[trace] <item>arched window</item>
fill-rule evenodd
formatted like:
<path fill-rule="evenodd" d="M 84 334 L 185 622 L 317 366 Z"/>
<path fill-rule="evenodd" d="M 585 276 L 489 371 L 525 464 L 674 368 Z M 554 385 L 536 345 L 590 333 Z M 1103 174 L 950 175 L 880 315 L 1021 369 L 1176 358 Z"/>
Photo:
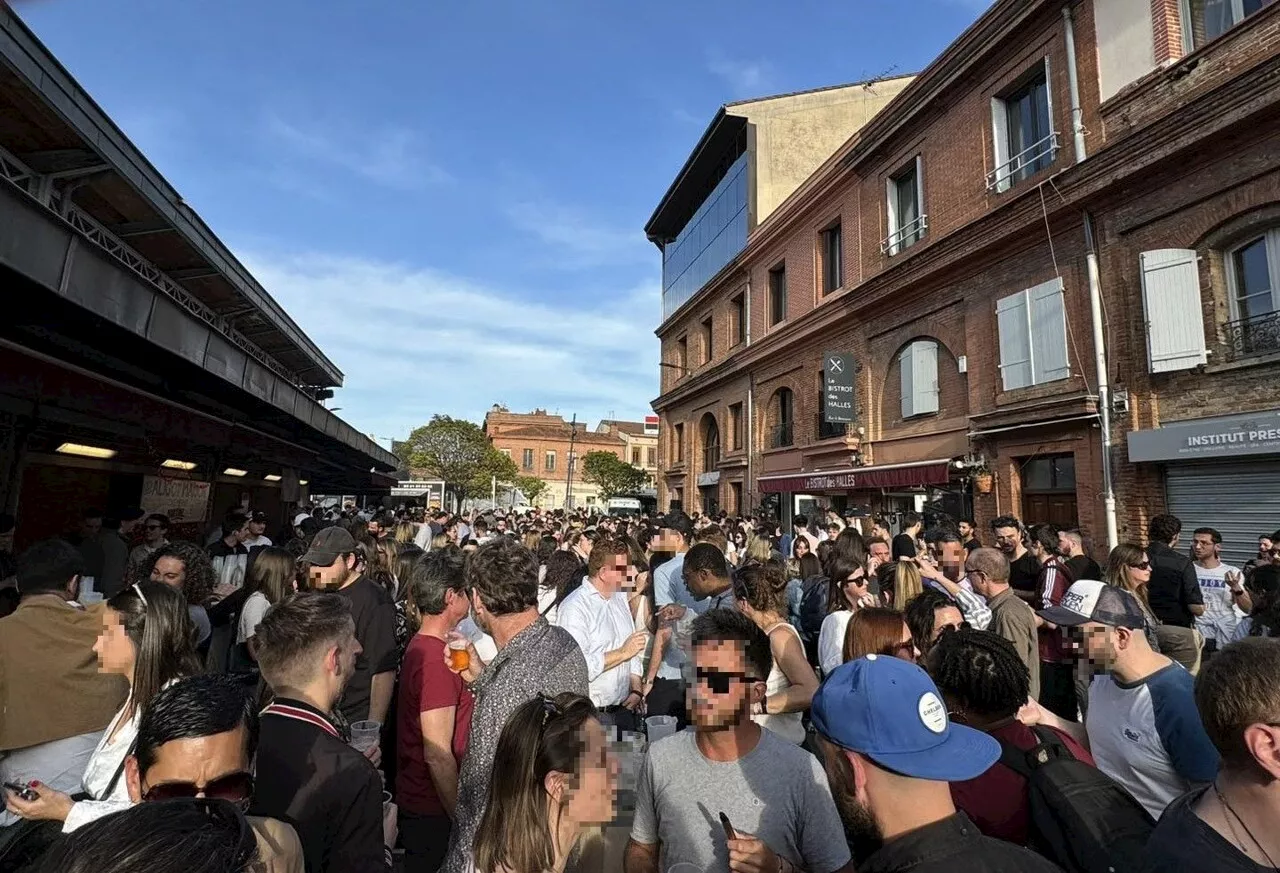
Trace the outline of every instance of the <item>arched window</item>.
<path fill-rule="evenodd" d="M 703 417 L 702 429 L 703 451 L 703 472 L 710 472 L 717 469 L 720 461 L 721 452 L 719 428 L 715 417 L 709 413 Z"/>
<path fill-rule="evenodd" d="M 772 417 L 775 423 L 769 441 L 770 447 L 779 447 L 792 446 L 794 442 L 794 400 L 792 391 L 788 388 L 781 388 L 774 394 Z"/>
<path fill-rule="evenodd" d="M 931 339 L 918 339 L 906 345 L 899 356 L 901 380 L 901 414 L 904 419 L 919 415 L 938 413 L 939 405 L 938 367 L 938 344 Z"/>

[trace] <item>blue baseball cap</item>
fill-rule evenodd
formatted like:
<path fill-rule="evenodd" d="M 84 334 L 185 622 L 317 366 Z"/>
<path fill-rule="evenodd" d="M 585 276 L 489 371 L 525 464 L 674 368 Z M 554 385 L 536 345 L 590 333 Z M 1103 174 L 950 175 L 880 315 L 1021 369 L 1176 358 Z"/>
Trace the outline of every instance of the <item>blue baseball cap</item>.
<path fill-rule="evenodd" d="M 836 745 L 863 755 L 887 769 L 912 778 L 951 782 L 970 780 L 982 774 L 1001 757 L 1000 742 L 982 732 L 950 722 L 947 709 L 933 681 L 920 667 L 899 658 L 872 654 L 841 665 L 825 679 L 812 700 L 811 719 L 816 731 Z"/>

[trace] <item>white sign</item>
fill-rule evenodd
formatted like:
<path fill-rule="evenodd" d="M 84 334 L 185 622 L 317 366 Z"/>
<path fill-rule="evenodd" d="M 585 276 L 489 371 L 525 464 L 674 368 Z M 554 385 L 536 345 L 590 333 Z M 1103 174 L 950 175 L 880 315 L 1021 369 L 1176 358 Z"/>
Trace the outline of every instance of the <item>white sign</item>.
<path fill-rule="evenodd" d="M 211 484 L 207 482 L 144 475 L 140 505 L 146 514 L 159 513 L 168 516 L 172 524 L 205 521 L 209 501 Z"/>
<path fill-rule="evenodd" d="M 697 478 L 697 487 L 712 486 L 718 484 L 720 477 L 720 471 L 712 471 L 699 474 Z"/>

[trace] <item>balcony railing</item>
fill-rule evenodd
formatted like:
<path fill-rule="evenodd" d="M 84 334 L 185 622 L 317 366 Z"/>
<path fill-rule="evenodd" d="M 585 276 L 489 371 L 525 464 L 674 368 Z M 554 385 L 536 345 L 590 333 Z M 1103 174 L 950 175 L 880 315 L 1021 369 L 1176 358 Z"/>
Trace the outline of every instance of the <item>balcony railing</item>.
<path fill-rule="evenodd" d="M 895 232 L 886 237 L 881 243 L 881 253 L 894 254 L 913 244 L 921 239 L 928 227 L 928 214 L 922 214 L 915 220 L 901 227 Z"/>
<path fill-rule="evenodd" d="M 1227 341 L 1233 358 L 1280 352 L 1280 311 L 1274 311 L 1260 315 L 1227 323 L 1226 327 Z"/>
<path fill-rule="evenodd" d="M 1059 134 L 1055 131 L 1011 158 L 1006 162 L 987 174 L 987 190 L 1005 187 L 1032 174 L 1019 175 L 1023 170 L 1047 157 L 1050 164 L 1059 146 Z"/>
<path fill-rule="evenodd" d="M 788 422 L 776 426 L 770 431 L 768 443 L 770 448 L 775 448 L 786 447 L 794 445 L 794 429 L 793 424 Z"/>
<path fill-rule="evenodd" d="M 835 438 L 844 438 L 847 434 L 848 425 L 844 423 L 828 422 L 820 413 L 816 418 L 816 436 L 817 440 L 823 440 Z"/>

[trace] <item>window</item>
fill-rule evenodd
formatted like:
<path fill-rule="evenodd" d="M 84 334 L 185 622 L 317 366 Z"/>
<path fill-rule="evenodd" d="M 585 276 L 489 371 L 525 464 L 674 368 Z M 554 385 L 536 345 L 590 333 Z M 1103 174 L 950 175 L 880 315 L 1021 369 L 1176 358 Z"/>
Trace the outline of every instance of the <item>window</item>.
<path fill-rule="evenodd" d="M 938 349 L 937 343 L 931 340 L 917 340 L 910 343 L 904 348 L 899 357 L 901 377 L 901 415 L 905 419 L 915 416 L 939 412 L 939 391 L 937 365 Z"/>
<path fill-rule="evenodd" d="M 743 403 L 735 403 L 728 407 L 730 438 L 729 451 L 736 451 L 742 449 L 744 444 L 743 437 Z"/>
<path fill-rule="evenodd" d="M 688 343 L 687 336 L 682 336 L 677 340 L 676 347 L 676 352 L 677 378 L 682 377 L 688 373 Z"/>
<path fill-rule="evenodd" d="M 656 450 L 653 446 L 646 448 L 646 466 L 652 468 L 657 466 L 656 457 Z"/>
<path fill-rule="evenodd" d="M 895 255 L 919 241 L 927 228 L 927 217 L 924 211 L 922 159 L 918 155 L 909 165 L 887 180 L 887 200 L 889 235 L 882 243 L 882 251 L 890 255 Z"/>
<path fill-rule="evenodd" d="M 702 346 L 702 363 L 708 363 L 712 360 L 713 354 L 713 318 L 709 316 L 701 322 Z"/>
<path fill-rule="evenodd" d="M 634 466 L 639 467 L 641 463 L 641 450 L 637 447 L 633 447 L 631 450 L 631 464 Z"/>
<path fill-rule="evenodd" d="M 720 438 L 718 425 L 714 416 L 707 414 L 703 420 L 703 472 L 715 471 L 718 467 L 721 455 Z"/>
<path fill-rule="evenodd" d="M 1274 0 L 1181 0 L 1181 11 L 1184 51 L 1188 53 L 1215 39 L 1250 15 L 1268 5 Z"/>
<path fill-rule="evenodd" d="M 509 458 L 511 457 L 511 449 L 507 448 L 499 449 L 500 453 Z"/>
<path fill-rule="evenodd" d="M 787 306 L 787 280 L 785 262 L 770 270 L 768 276 L 770 326 L 776 325 L 786 318 Z"/>
<path fill-rule="evenodd" d="M 1280 229 L 1273 229 L 1248 241 L 1229 252 L 1227 269 L 1232 321 L 1228 326 L 1228 337 L 1237 355 L 1280 351 Z"/>
<path fill-rule="evenodd" d="M 525 470 L 532 470 L 534 466 L 534 450 L 530 448 L 523 449 L 522 458 L 522 465 Z"/>
<path fill-rule="evenodd" d="M 1055 279 L 1033 288 L 997 300 L 997 314 L 1000 354 L 1000 367 L 1005 391 L 1067 378 L 1070 374 L 1066 343 L 1066 330 L 1062 280 Z"/>
<path fill-rule="evenodd" d="M 547 451 L 545 457 L 545 464 L 544 469 L 548 472 L 554 472 L 556 468 L 556 452 L 552 451 Z"/>
<path fill-rule="evenodd" d="M 1038 66 L 1011 91 L 993 100 L 993 127 L 995 143 L 996 168 L 988 177 L 988 187 L 1003 191 L 1053 164 L 1057 150 L 1057 134 L 1052 128 L 1052 105 L 1048 85 L 1048 60 Z"/>
<path fill-rule="evenodd" d="M 745 297 L 745 293 L 734 297 L 731 301 L 733 320 L 733 326 L 732 345 L 737 345 L 745 342 L 747 334 L 747 313 Z"/>
<path fill-rule="evenodd" d="M 794 406 L 792 390 L 783 387 L 776 392 L 774 402 L 774 412 L 777 422 L 771 434 L 770 446 L 774 448 L 794 445 Z"/>
<path fill-rule="evenodd" d="M 672 455 L 675 463 L 683 463 L 684 459 L 683 455 L 684 441 L 684 427 L 682 423 L 674 425 L 673 432 L 673 440 Z"/>
<path fill-rule="evenodd" d="M 730 489 L 732 505 L 729 511 L 735 514 L 743 514 L 742 493 L 742 483 L 738 482 L 734 482 L 730 484 Z"/>
<path fill-rule="evenodd" d="M 841 288 L 843 284 L 843 269 L 841 224 L 838 222 L 822 232 L 820 240 L 821 248 L 822 284 L 821 291 L 823 295 L 829 294 Z"/>

